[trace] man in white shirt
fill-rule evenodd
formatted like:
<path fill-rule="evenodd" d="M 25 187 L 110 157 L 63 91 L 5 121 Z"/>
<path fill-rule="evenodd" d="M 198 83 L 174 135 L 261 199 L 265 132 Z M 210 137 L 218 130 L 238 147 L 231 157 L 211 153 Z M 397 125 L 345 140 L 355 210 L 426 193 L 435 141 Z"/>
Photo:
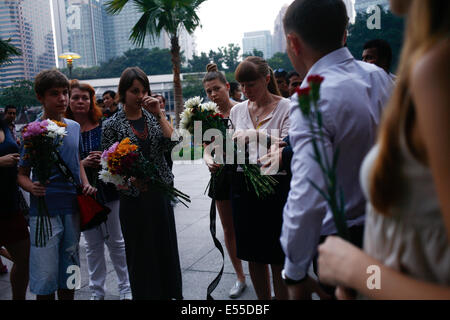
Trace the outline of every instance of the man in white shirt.
<path fill-rule="evenodd" d="M 295 69 L 301 74 L 307 73 L 301 87 L 308 87 L 307 76 L 318 74 L 325 78 L 321 85 L 319 105 L 323 115 L 323 123 L 325 138 L 325 149 L 330 160 L 339 147 L 340 153 L 337 169 L 338 183 L 344 193 L 346 213 L 350 236 L 355 243 L 361 245 L 365 211 L 365 201 L 359 182 L 359 169 L 365 156 L 375 142 L 377 129 L 383 109 L 390 95 L 393 83 L 385 71 L 375 66 L 355 60 L 347 48 L 343 47 L 348 18 L 343 0 L 296 0 L 289 7 L 283 20 L 287 39 L 288 54 Z M 326 235 L 337 234 L 331 213 L 325 200 L 307 179 L 313 181 L 323 189 L 325 184 L 320 168 L 312 158 L 313 151 L 308 123 L 303 117 L 298 106 L 298 98 L 296 93 L 292 98 L 289 135 L 294 154 L 291 164 L 292 177 L 290 193 L 284 209 L 282 233 L 280 239 L 286 258 L 282 276 L 288 286 L 290 299 L 310 299 L 312 291 L 317 289 L 317 284 L 308 274 L 308 270 L 317 252 L 317 246 Z"/>

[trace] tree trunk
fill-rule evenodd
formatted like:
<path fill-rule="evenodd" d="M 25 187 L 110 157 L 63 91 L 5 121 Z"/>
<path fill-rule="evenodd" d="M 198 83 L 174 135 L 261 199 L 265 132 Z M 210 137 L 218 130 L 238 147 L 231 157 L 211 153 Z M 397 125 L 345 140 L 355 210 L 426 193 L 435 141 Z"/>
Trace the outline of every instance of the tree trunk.
<path fill-rule="evenodd" d="M 181 65 L 180 52 L 179 40 L 177 35 L 171 35 L 171 51 L 173 71 L 173 83 L 174 89 L 175 109 L 176 123 L 176 127 L 178 127 L 180 120 L 180 115 L 183 110 L 183 103 L 182 88 L 180 76 L 180 69 Z"/>

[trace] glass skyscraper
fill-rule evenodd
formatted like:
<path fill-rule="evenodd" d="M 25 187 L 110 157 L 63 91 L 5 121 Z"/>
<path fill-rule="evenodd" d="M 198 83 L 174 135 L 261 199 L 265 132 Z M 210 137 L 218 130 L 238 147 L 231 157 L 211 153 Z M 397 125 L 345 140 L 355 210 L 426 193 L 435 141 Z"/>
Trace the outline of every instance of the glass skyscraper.
<path fill-rule="evenodd" d="M 14 80 L 21 80 L 25 79 L 32 80 L 40 71 L 51 68 L 56 67 L 55 57 L 55 53 L 51 20 L 50 4 L 48 0 L 2 0 L 0 3 L 0 38 L 3 40 L 11 39 L 10 43 L 22 51 L 22 55 L 12 57 L 12 63 L 0 67 L 0 87 L 13 85 Z"/>

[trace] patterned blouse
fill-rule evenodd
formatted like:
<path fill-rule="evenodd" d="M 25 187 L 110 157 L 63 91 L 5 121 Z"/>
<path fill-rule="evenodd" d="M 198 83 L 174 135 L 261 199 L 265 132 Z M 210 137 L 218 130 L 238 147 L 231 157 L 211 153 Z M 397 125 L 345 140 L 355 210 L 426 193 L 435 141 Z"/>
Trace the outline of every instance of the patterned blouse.
<path fill-rule="evenodd" d="M 173 182 L 173 175 L 164 157 L 164 153 L 172 150 L 174 146 L 182 140 L 177 135 L 175 142 L 168 138 L 164 137 L 162 129 L 157 119 L 143 108 L 142 113 L 145 118 L 148 129 L 148 139 L 144 149 L 139 148 L 145 158 L 157 167 L 160 177 L 165 183 L 170 184 Z M 124 111 L 120 110 L 111 117 L 106 120 L 103 124 L 102 133 L 102 150 L 108 149 L 114 142 L 119 142 L 128 137 L 132 143 L 141 147 L 142 143 L 134 133 Z M 131 186 L 129 189 L 121 192 L 126 195 L 138 197 L 139 193 L 138 189 Z"/>

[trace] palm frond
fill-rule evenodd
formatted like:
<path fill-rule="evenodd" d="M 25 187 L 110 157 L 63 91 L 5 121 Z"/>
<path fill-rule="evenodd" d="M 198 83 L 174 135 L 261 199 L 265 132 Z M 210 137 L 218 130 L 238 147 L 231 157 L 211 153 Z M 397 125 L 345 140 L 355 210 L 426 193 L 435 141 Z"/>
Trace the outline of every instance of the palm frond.
<path fill-rule="evenodd" d="M 106 11 L 109 15 L 110 14 L 114 15 L 120 13 L 121 11 L 124 7 L 129 1 L 130 0 L 110 0 L 105 3 Z"/>
<path fill-rule="evenodd" d="M 10 44 L 11 39 L 5 40 L 0 39 L 0 65 L 4 63 L 7 63 L 11 61 L 11 56 L 18 56 L 22 55 L 22 54 L 21 50 Z"/>

